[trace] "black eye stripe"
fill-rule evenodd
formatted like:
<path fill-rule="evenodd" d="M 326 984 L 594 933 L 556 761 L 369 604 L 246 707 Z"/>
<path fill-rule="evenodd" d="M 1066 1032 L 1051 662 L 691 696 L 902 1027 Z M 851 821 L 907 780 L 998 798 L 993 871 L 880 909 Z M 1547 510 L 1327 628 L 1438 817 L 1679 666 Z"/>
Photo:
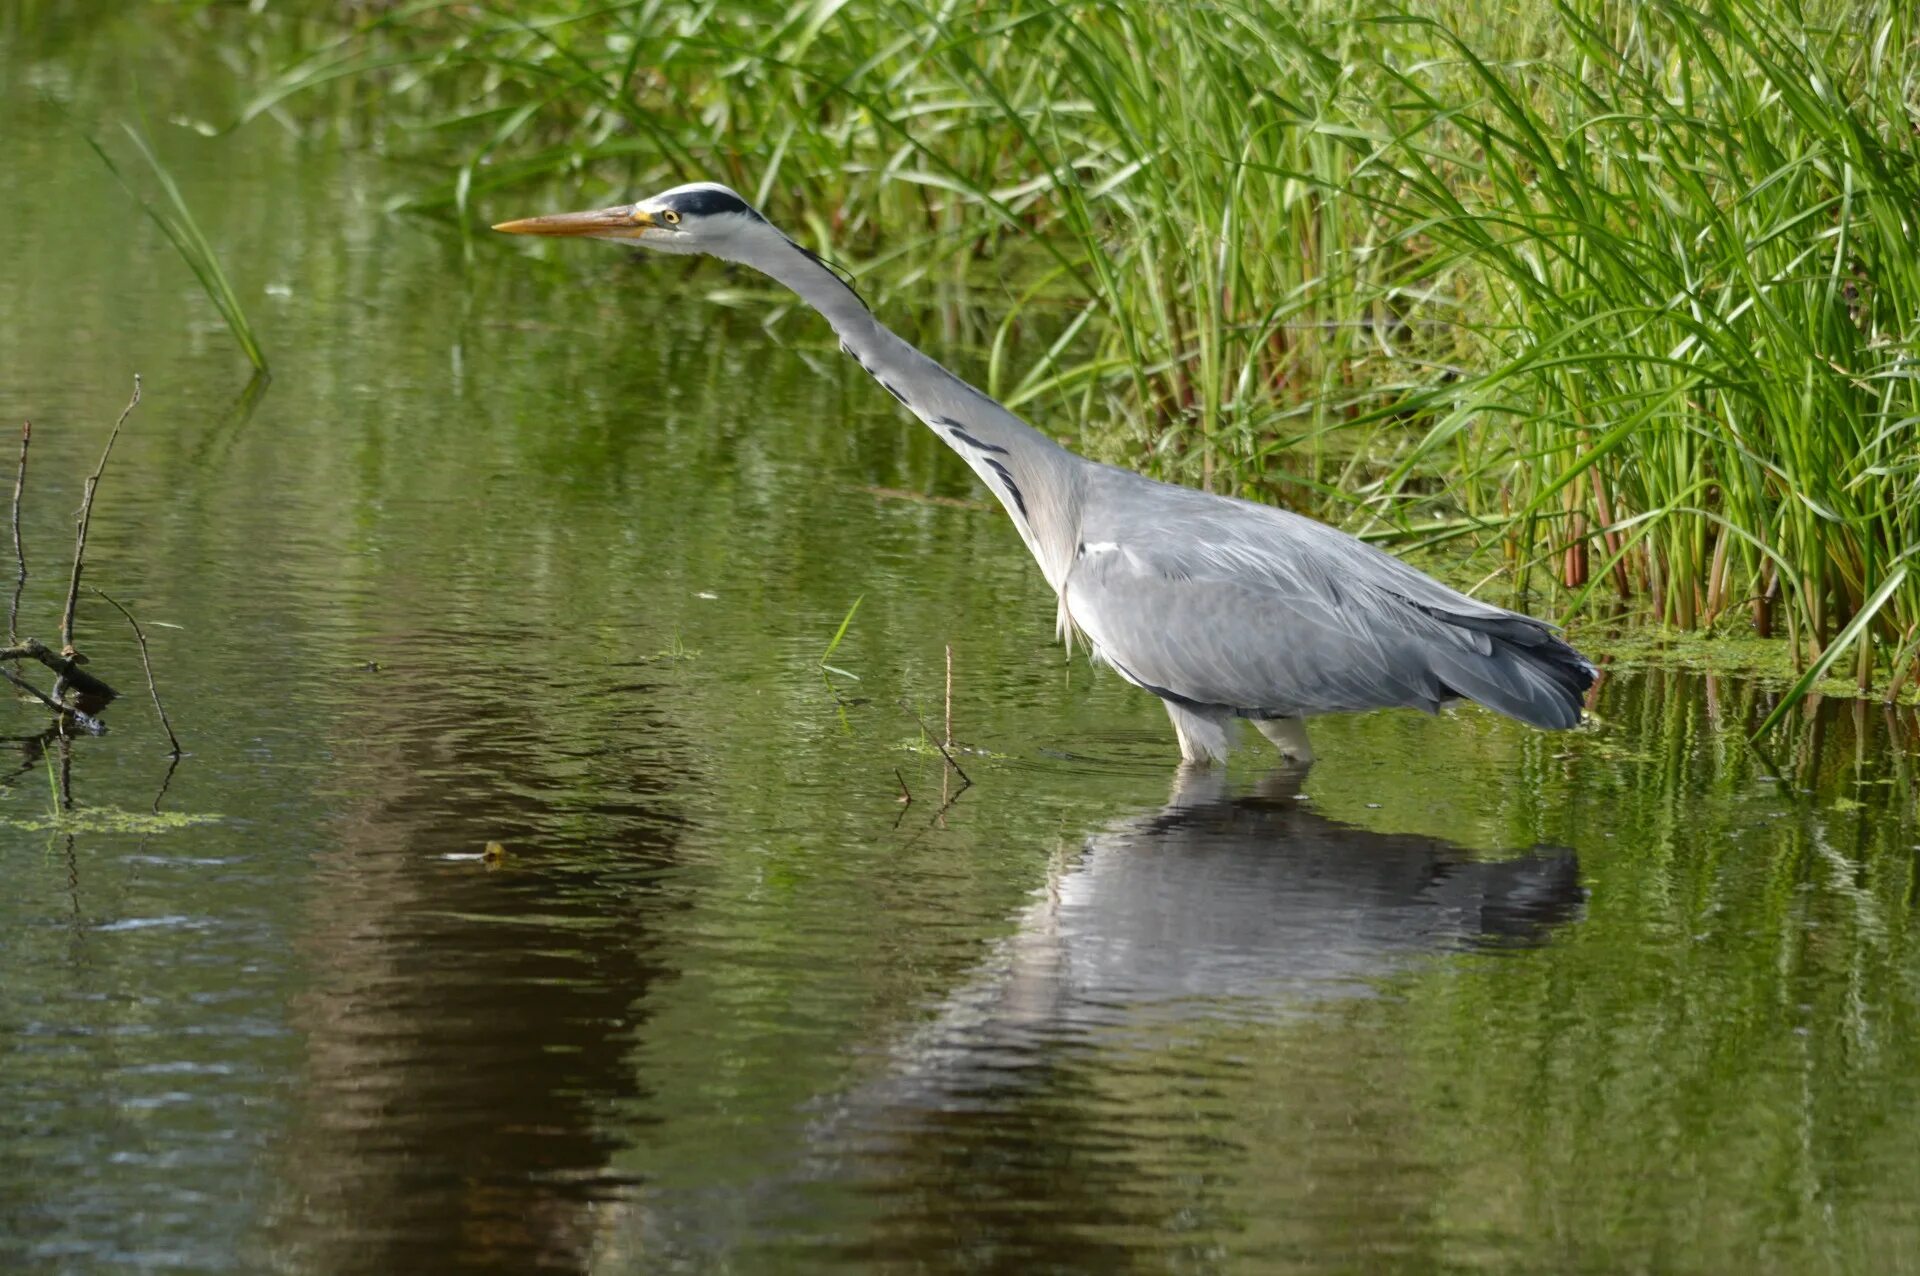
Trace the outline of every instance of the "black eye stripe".
<path fill-rule="evenodd" d="M 763 220 L 755 210 L 732 192 L 718 189 L 701 189 L 672 196 L 669 207 L 686 216 L 711 216 L 726 213 L 746 215 L 756 221 Z"/>

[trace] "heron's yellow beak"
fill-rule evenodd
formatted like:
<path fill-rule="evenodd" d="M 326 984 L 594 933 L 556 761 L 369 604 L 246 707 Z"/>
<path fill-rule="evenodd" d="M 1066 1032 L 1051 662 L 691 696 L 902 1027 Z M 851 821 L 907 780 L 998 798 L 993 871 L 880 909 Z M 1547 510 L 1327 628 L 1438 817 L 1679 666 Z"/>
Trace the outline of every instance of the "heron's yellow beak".
<path fill-rule="evenodd" d="M 636 237 L 656 224 L 653 214 L 633 206 L 621 206 L 594 211 L 538 216 L 493 225 L 492 230 L 512 234 L 560 236 Z"/>

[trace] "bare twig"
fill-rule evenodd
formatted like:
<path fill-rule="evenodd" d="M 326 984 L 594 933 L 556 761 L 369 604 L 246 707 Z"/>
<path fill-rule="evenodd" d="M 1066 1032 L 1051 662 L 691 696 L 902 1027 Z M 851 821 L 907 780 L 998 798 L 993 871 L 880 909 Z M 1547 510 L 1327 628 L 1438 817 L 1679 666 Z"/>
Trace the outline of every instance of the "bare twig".
<path fill-rule="evenodd" d="M 150 692 L 160 722 L 169 739 L 172 754 L 176 759 L 182 755 L 183 750 L 171 726 L 159 695 L 151 666 L 148 647 L 143 630 L 131 612 L 116 600 L 95 587 L 89 587 L 91 591 L 117 610 L 126 618 L 137 639 Z"/>
<path fill-rule="evenodd" d="M 7 669 L 0 668 L 0 677 L 28 693 L 58 715 L 71 719 L 84 730 L 96 736 L 107 734 L 106 725 L 84 712 L 55 700 L 29 682 Z"/>
<path fill-rule="evenodd" d="M 901 790 L 901 795 L 894 800 L 901 807 L 892 827 L 897 831 L 904 820 L 912 804 L 912 797 L 898 768 L 894 771 Z"/>
<path fill-rule="evenodd" d="M 967 787 L 971 787 L 972 781 L 965 771 L 960 767 L 948 750 L 928 727 L 925 722 L 907 699 L 901 698 L 898 704 L 913 717 L 920 726 L 924 735 L 931 740 L 947 763 Z"/>
<path fill-rule="evenodd" d="M 951 645 L 947 643 L 945 651 L 944 741 L 948 750 L 953 747 L 952 691 L 953 687 L 953 656 Z"/>
<path fill-rule="evenodd" d="M 18 570 L 9 610 L 8 625 L 9 644 L 17 642 L 17 619 L 21 598 L 28 576 L 21 532 L 21 505 L 28 460 L 28 452 L 31 435 L 31 421 L 25 421 L 22 426 L 21 441 L 15 486 L 13 494 L 11 525 Z"/>
<path fill-rule="evenodd" d="M 84 562 L 84 555 L 94 497 L 121 428 L 141 399 L 141 377 L 136 372 L 132 396 L 113 426 L 94 473 L 86 480 L 76 526 L 76 551 L 62 621 L 61 637 L 63 652 L 73 653 L 73 623 Z"/>
<path fill-rule="evenodd" d="M 54 672 L 63 683 L 69 683 L 84 694 L 109 701 L 118 697 L 118 692 L 108 684 L 34 638 L 28 637 L 14 645 L 0 650 L 0 661 L 34 659 Z"/>
<path fill-rule="evenodd" d="M 161 806 L 183 755 L 176 751 L 170 758 L 169 765 L 163 777 L 151 806 L 152 813 L 156 815 L 161 814 Z"/>

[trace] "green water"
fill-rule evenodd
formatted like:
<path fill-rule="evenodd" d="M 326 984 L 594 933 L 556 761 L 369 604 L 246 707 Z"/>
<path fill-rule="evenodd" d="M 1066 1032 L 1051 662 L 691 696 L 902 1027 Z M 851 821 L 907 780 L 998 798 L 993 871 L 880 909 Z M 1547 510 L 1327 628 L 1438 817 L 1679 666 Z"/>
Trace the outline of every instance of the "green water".
<path fill-rule="evenodd" d="M 752 280 L 584 244 L 543 253 L 380 211 L 409 175 L 264 121 L 212 140 L 165 123 L 219 115 L 242 90 L 185 21 L 84 24 L 31 5 L 0 26 L 0 423 L 35 421 L 24 531 L 33 569 L 21 630 L 52 638 L 79 487 L 137 370 L 147 384 L 99 496 L 88 578 L 138 611 L 186 758 L 171 772 L 122 622 L 97 602 L 82 606 L 80 644 L 124 690 L 104 739 L 48 740 L 31 705 L 6 705 L 0 864 L 0 1264 L 7 1272 L 1306 1271 L 1920 1271 L 1920 985 L 1911 717 L 1828 701 L 1760 758 L 1739 743 L 1769 690 L 1656 670 L 1609 677 L 1594 730 L 1550 738 L 1474 711 L 1326 721 L 1304 778 L 1250 749 L 1229 773 L 1180 788 L 1159 707 L 1054 645 L 1052 603 L 1006 522 L 959 463 L 845 361 L 810 315 L 768 312 Z M 245 365 L 184 267 L 62 121 L 122 119 L 136 68 L 157 139 L 227 261 L 276 371 L 250 409 Z M 965 364 L 993 290 L 904 320 Z M 966 790 L 919 741 L 941 715 L 947 647 Z M 854 599 L 864 599 L 832 662 L 860 679 L 823 680 L 820 656 Z"/>

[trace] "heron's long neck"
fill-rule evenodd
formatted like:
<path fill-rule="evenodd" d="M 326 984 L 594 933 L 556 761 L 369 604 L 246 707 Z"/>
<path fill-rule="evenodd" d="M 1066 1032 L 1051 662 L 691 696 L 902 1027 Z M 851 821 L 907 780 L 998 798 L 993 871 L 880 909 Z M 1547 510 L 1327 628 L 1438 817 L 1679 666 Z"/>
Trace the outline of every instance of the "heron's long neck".
<path fill-rule="evenodd" d="M 791 289 L 827 319 L 840 337 L 843 350 L 962 457 L 1001 501 L 1052 586 L 1058 591 L 1072 560 L 1079 519 L 1079 482 L 1086 463 L 953 374 L 881 324 L 848 285 L 811 254 L 784 240 L 757 248 L 742 260 Z"/>

